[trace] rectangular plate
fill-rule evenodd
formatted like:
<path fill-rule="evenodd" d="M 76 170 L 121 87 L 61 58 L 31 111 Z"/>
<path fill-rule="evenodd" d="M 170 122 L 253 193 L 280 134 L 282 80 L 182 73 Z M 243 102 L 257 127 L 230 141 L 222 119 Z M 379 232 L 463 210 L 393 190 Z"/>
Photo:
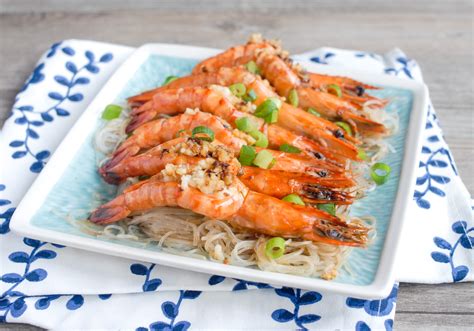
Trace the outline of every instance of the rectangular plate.
<path fill-rule="evenodd" d="M 98 162 L 104 157 L 93 149 L 93 138 L 97 129 L 101 124 L 100 116 L 105 106 L 111 103 L 124 104 L 125 98 L 159 85 L 170 75 L 185 76 L 200 59 L 213 55 L 219 51 L 214 49 L 162 44 L 151 44 L 140 47 L 129 57 L 104 86 L 65 138 L 17 208 L 10 225 L 12 230 L 22 235 L 91 251 L 171 266 L 190 270 L 267 283 L 310 289 L 329 291 L 361 298 L 382 298 L 388 294 L 393 284 L 395 255 L 399 242 L 407 205 L 412 196 L 417 155 L 420 147 L 420 137 L 424 126 L 427 106 L 427 89 L 423 84 L 386 75 L 378 75 L 341 70 L 312 63 L 303 63 L 307 70 L 334 75 L 345 75 L 367 83 L 385 87 L 373 94 L 392 99 L 386 111 L 398 111 L 400 116 L 400 131 L 387 139 L 398 152 L 387 155 L 384 161 L 392 167 L 392 173 L 389 181 L 355 203 L 351 211 L 352 215 L 374 215 L 377 219 L 377 237 L 367 249 L 354 249 L 349 256 L 348 265 L 351 275 L 343 269 L 335 280 L 327 281 L 316 278 L 290 275 L 193 259 L 164 252 L 154 247 L 142 247 L 131 241 L 99 238 L 83 233 L 68 220 L 85 218 L 100 203 L 91 198 L 98 195 L 106 201 L 114 196 L 116 187 L 103 183 L 97 172 Z"/>

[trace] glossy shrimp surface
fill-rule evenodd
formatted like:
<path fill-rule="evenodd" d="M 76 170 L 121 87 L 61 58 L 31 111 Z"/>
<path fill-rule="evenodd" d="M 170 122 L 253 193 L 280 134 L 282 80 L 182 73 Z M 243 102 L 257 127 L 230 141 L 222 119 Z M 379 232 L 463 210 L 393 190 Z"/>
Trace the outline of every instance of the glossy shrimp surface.
<path fill-rule="evenodd" d="M 259 43 L 248 43 L 246 46 L 254 51 L 246 53 L 246 61 L 253 55 L 252 59 L 256 62 L 261 73 L 272 85 L 281 96 L 287 97 L 291 90 L 295 90 L 299 96 L 301 88 L 307 88 L 330 95 L 327 91 L 321 91 L 320 89 L 323 85 L 344 83 L 343 88 L 345 92 L 341 99 L 347 103 L 352 104 L 352 107 L 339 107 L 334 102 L 330 106 L 331 111 L 339 115 L 345 113 L 344 119 L 350 118 L 354 118 L 353 124 L 357 126 L 358 115 L 352 112 L 350 108 L 360 109 L 363 103 L 370 100 L 378 100 L 381 106 L 385 105 L 386 101 L 366 96 L 365 99 L 360 99 L 365 92 L 364 86 L 370 88 L 371 86 L 365 85 L 355 88 L 355 92 L 349 92 L 355 81 L 344 81 L 339 77 L 324 76 L 324 75 L 307 76 L 305 72 L 299 73 L 291 67 L 291 59 L 280 55 L 278 50 L 270 44 L 265 42 Z M 202 72 L 202 67 L 206 68 L 205 72 L 216 71 L 222 66 L 234 66 L 240 62 L 238 60 L 228 61 L 232 48 L 223 53 L 216 55 L 212 60 L 212 65 L 208 64 L 204 61 L 196 66 L 194 72 Z M 380 127 L 381 124 L 366 118 L 363 122 L 359 130 L 370 133 L 383 133 Z M 312 103 L 306 104 L 307 107 L 316 108 L 319 103 L 325 101 L 316 101 L 315 98 L 324 96 L 322 94 L 315 94 Z M 219 57 L 225 54 L 225 58 L 219 61 Z M 318 79 L 322 80 L 326 83 L 318 82 Z M 343 97 L 348 96 L 347 100 Z"/>
<path fill-rule="evenodd" d="M 247 142 L 235 136 L 230 129 L 231 127 L 227 122 L 216 116 L 198 111 L 191 111 L 174 117 L 157 119 L 144 124 L 132 132 L 134 133 L 121 144 L 112 157 L 112 159 L 107 162 L 111 167 L 126 158 L 137 154 L 141 151 L 149 149 L 167 141 L 174 139 L 179 133 L 184 131 L 190 133 L 192 129 L 198 126 L 205 126 L 213 130 L 217 139 L 233 150 L 240 150 L 241 146 Z"/>
<path fill-rule="evenodd" d="M 294 205 L 266 195 L 250 191 L 236 179 L 233 185 L 234 189 L 229 193 L 224 194 L 220 192 L 212 194 L 205 194 L 197 189 L 189 187 L 184 190 L 178 182 L 166 182 L 156 177 L 138 185 L 133 190 L 128 190 L 113 200 L 95 210 L 89 218 L 93 222 L 100 224 L 109 224 L 129 216 L 133 213 L 142 212 L 158 207 L 167 206 L 177 206 L 188 209 L 211 218 L 226 220 L 236 227 L 259 232 L 268 235 L 298 238 L 339 245 L 361 246 L 365 244 L 367 239 L 367 228 L 348 224 L 331 215 L 313 208 Z"/>
<path fill-rule="evenodd" d="M 283 102 L 279 110 L 278 125 L 308 137 L 314 140 L 318 140 L 329 147 L 333 153 L 342 155 L 353 160 L 357 157 L 357 148 L 352 144 L 358 141 L 346 133 L 340 127 L 329 121 L 311 114 L 287 103 Z M 243 83 L 246 87 L 247 91 L 253 90 L 257 97 L 253 104 L 259 105 L 268 98 L 278 96 L 267 83 L 257 76 L 240 67 L 236 67 L 230 68 L 224 67 L 215 72 L 196 74 L 179 78 L 167 85 L 141 94 L 128 100 L 133 103 L 150 101 L 154 95 L 164 90 L 191 87 L 203 87 L 216 84 L 217 85 L 228 86 L 234 84 Z"/>
<path fill-rule="evenodd" d="M 239 179 L 251 190 L 278 198 L 282 198 L 290 194 L 296 194 L 301 196 L 305 202 L 312 203 L 323 203 L 350 204 L 354 201 L 351 195 L 343 191 L 334 190 L 334 188 L 343 187 L 350 187 L 356 184 L 345 176 L 334 176 L 321 178 L 310 176 L 303 174 L 292 173 L 285 171 L 271 171 L 254 167 L 242 167 L 242 175 L 239 175 Z"/>
<path fill-rule="evenodd" d="M 260 118 L 256 117 L 250 113 L 237 109 L 227 88 L 214 88 L 189 87 L 177 89 L 165 89 L 154 94 L 153 99 L 149 101 L 132 113 L 134 117 L 131 122 L 136 127 L 157 116 L 157 114 L 174 114 L 183 112 L 189 108 L 198 108 L 202 111 L 211 113 L 222 118 L 235 127 L 235 121 L 242 117 L 249 117 L 258 126 L 259 130 L 266 133 L 271 147 L 276 148 L 284 144 L 291 144 L 302 149 L 311 155 L 330 159 L 336 162 L 343 162 L 346 157 L 335 153 L 325 144 L 295 133 L 276 124 L 267 124 Z M 356 148 L 352 147 L 349 154 L 352 159 L 357 157 Z M 139 118 L 144 120 L 135 120 Z"/>
<path fill-rule="evenodd" d="M 144 183 L 140 183 L 134 190 L 128 190 L 111 201 L 100 207 L 93 212 L 89 219 L 93 222 L 100 224 L 107 224 L 112 223 L 127 217 L 132 213 L 137 212 L 145 212 L 156 207 L 171 206 L 178 206 L 182 208 L 188 209 L 211 218 L 216 218 L 225 219 L 235 214 L 241 207 L 247 190 L 242 184 L 238 188 L 242 190 L 232 194 L 205 194 L 194 188 L 183 189 L 177 182 L 166 182 L 153 178 Z"/>

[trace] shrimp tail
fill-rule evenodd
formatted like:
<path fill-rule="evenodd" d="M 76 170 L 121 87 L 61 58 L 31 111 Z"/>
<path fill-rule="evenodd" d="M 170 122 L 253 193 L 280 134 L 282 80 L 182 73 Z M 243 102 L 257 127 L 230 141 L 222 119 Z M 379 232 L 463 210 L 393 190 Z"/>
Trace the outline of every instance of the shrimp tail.
<path fill-rule="evenodd" d="M 139 146 L 135 145 L 127 144 L 127 146 L 123 146 L 114 153 L 111 159 L 110 159 L 103 164 L 99 171 L 102 176 L 102 172 L 106 172 L 120 163 L 124 160 L 131 156 L 135 155 L 139 152 L 140 148 Z"/>
<path fill-rule="evenodd" d="M 156 112 L 150 111 L 144 111 L 144 112 L 134 115 L 132 115 L 131 120 L 127 126 L 125 130 L 127 134 L 132 132 L 143 124 L 151 121 L 155 118 L 156 114 Z"/>
<path fill-rule="evenodd" d="M 89 220 L 95 223 L 100 224 L 107 224 L 115 222 L 124 218 L 128 216 L 131 211 L 127 207 L 125 201 L 125 197 L 126 196 L 122 195 L 107 203 L 103 205 L 98 208 L 90 215 Z"/>

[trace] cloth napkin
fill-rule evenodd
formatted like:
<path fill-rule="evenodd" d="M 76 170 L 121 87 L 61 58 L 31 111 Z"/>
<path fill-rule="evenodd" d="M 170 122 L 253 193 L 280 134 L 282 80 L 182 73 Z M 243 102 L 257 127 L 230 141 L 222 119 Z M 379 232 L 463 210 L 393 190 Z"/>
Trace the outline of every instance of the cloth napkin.
<path fill-rule="evenodd" d="M 29 323 L 47 328 L 164 330 L 209 329 L 354 329 L 359 330 L 392 329 L 398 285 L 394 284 L 391 294 L 383 300 L 365 300 L 326 293 L 289 288 L 274 288 L 266 284 L 197 273 L 97 254 L 17 236 L 9 230 L 9 222 L 19 202 L 64 136 L 109 77 L 132 52 L 132 48 L 116 45 L 78 40 L 68 40 L 55 44 L 43 55 L 17 96 L 10 116 L 0 134 L 0 321 Z M 474 277 L 473 241 L 474 229 L 470 196 L 458 175 L 454 161 L 440 129 L 434 110 L 430 104 L 428 114 L 415 191 L 409 210 L 407 223 L 397 264 L 398 280 L 427 283 L 472 281 Z M 383 55 L 330 48 L 321 48 L 296 56 L 296 60 L 309 60 L 322 64 L 368 71 L 422 81 L 421 71 L 415 61 L 407 58 L 400 50 L 393 50 Z"/>

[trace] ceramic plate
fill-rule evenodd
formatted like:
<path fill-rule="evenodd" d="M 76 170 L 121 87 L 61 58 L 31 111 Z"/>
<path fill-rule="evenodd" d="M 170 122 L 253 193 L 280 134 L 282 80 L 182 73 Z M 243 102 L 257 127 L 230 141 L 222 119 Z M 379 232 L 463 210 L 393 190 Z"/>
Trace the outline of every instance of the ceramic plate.
<path fill-rule="evenodd" d="M 161 264 L 179 268 L 266 283 L 318 290 L 325 290 L 361 298 L 382 298 L 388 294 L 393 284 L 395 255 L 400 238 L 407 204 L 412 196 L 415 169 L 427 102 L 427 90 L 423 84 L 386 75 L 376 75 L 344 71 L 311 63 L 302 63 L 308 70 L 335 75 L 344 75 L 384 88 L 373 93 L 378 96 L 391 99 L 388 112 L 398 112 L 400 117 L 400 131 L 387 139 L 397 152 L 388 154 L 383 161 L 391 166 L 392 173 L 389 181 L 355 203 L 351 215 L 374 215 L 377 219 L 377 237 L 367 249 L 354 248 L 348 259 L 348 271 L 343 268 L 337 278 L 331 281 L 315 278 L 267 272 L 252 268 L 226 265 L 211 261 L 204 261 L 163 252 L 155 247 L 143 247 L 131 241 L 99 238 L 81 232 L 74 224 L 74 220 L 85 219 L 98 204 L 93 197 L 99 196 L 106 200 L 114 197 L 116 188 L 103 182 L 97 172 L 97 164 L 103 157 L 93 148 L 93 140 L 96 130 L 102 123 L 100 117 L 105 106 L 111 103 L 124 104 L 125 98 L 162 84 L 165 78 L 170 75 L 182 76 L 188 74 L 199 60 L 217 53 L 216 49 L 160 44 L 150 44 L 141 47 L 130 56 L 105 85 L 74 126 L 53 155 L 16 210 L 10 226 L 12 230 L 22 235 L 91 251 Z"/>

